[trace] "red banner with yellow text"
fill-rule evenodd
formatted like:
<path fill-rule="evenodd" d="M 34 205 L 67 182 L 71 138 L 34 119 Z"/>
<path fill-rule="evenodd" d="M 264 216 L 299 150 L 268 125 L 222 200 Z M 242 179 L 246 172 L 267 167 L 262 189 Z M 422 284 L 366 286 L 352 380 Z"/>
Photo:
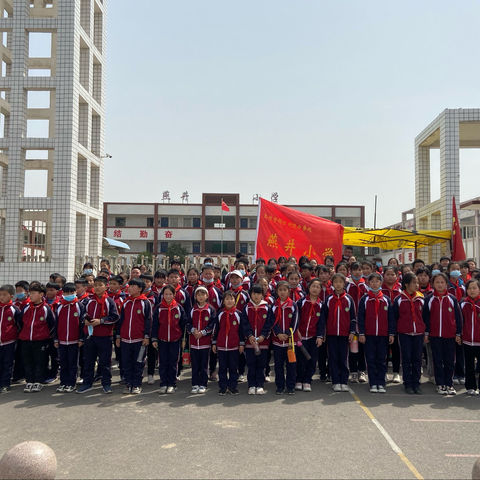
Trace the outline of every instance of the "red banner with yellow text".
<path fill-rule="evenodd" d="M 265 200 L 261 197 L 259 205 L 259 215 L 257 227 L 256 252 L 256 258 L 263 258 L 267 260 L 272 257 L 277 258 L 281 256 L 289 257 L 294 256 L 298 260 L 300 256 L 304 255 L 311 259 L 316 259 L 318 263 L 323 263 L 324 257 L 330 255 L 334 257 L 336 263 L 342 259 L 343 226 L 331 221 Z"/>

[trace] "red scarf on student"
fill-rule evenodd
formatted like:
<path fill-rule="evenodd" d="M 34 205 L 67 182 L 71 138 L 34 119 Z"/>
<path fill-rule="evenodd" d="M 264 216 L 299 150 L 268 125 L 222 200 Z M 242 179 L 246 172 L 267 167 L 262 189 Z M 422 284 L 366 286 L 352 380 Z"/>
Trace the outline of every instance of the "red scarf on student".
<path fill-rule="evenodd" d="M 298 286 L 294 288 L 290 287 L 290 295 L 293 301 L 296 302 L 301 299 L 301 295 L 300 292 L 301 290 Z"/>
<path fill-rule="evenodd" d="M 230 315 L 234 315 L 237 309 L 235 308 L 237 307 L 233 307 L 229 309 L 226 309 L 225 307 L 226 319 L 226 336 L 228 337 L 231 325 L 230 320 Z"/>
<path fill-rule="evenodd" d="M 441 294 L 435 290 L 434 289 L 433 294 L 436 298 L 437 296 L 440 300 L 444 297 L 448 296 L 449 292 L 448 294 L 448 289 L 442 294 Z"/>
<path fill-rule="evenodd" d="M 412 296 L 405 291 L 403 292 L 408 299 L 410 303 L 411 312 L 412 316 L 412 321 L 415 322 L 416 322 L 416 318 L 414 301 L 417 296 L 418 296 L 418 292 L 415 292 L 413 296 Z"/>
<path fill-rule="evenodd" d="M 77 299 L 80 301 L 86 298 L 89 298 L 89 295 L 86 291 L 82 296 L 78 297 L 77 295 Z"/>
<path fill-rule="evenodd" d="M 470 297 L 469 296 L 465 297 L 465 301 L 470 303 L 472 306 L 475 311 L 475 308 L 480 308 L 480 304 L 476 303 L 480 301 L 480 295 L 473 299 Z M 1 307 L 3 305 L 1 304 L 0 304 Z"/>
<path fill-rule="evenodd" d="M 339 312 L 341 308 L 343 298 L 346 297 L 346 292 L 344 291 L 341 295 L 337 295 L 335 292 L 332 296 L 335 301 L 334 312 L 334 318 L 338 318 Z"/>
<path fill-rule="evenodd" d="M 380 305 L 380 301 L 383 297 L 383 293 L 380 289 L 380 291 L 376 293 L 370 290 L 368 292 L 368 297 L 371 298 L 375 299 L 375 307 L 376 319 L 378 319 L 378 314 Z"/>
<path fill-rule="evenodd" d="M 281 302 L 280 298 L 277 298 L 275 304 L 278 308 L 276 309 L 275 316 L 275 324 L 279 323 L 282 317 L 282 313 L 285 306 L 289 306 L 293 304 L 293 300 L 289 297 L 285 302 Z"/>
<path fill-rule="evenodd" d="M 172 300 L 169 305 L 168 303 L 167 303 L 164 298 L 163 298 L 160 305 L 162 306 L 160 307 L 166 308 L 168 309 L 167 318 L 168 324 L 171 325 L 171 313 L 172 309 L 176 307 L 178 304 L 175 299 L 172 299 Z M 140 297 L 135 297 L 138 298 Z"/>
<path fill-rule="evenodd" d="M 60 299 L 60 303 L 61 305 L 65 305 L 74 304 L 78 302 L 78 298 L 76 297 L 74 300 L 70 301 L 68 301 L 63 298 Z"/>
<path fill-rule="evenodd" d="M 126 299 L 126 301 L 129 300 L 133 301 L 138 300 L 148 300 L 147 296 L 143 293 L 135 297 L 132 297 L 130 294 Z"/>
<path fill-rule="evenodd" d="M 106 316 L 108 312 L 106 308 L 106 302 L 108 297 L 108 293 L 104 291 L 104 294 L 100 297 L 98 297 L 95 293 L 92 298 L 98 303 L 96 304 L 100 305 L 100 314 L 97 318 L 102 318 Z"/>
<path fill-rule="evenodd" d="M 311 303 L 311 307 L 310 307 L 308 319 L 312 318 L 312 314 L 314 311 L 315 305 L 318 304 L 319 306 L 320 302 L 320 298 L 318 297 L 317 296 L 317 300 L 313 301 L 311 300 L 310 295 L 307 295 L 306 299 Z"/>
<path fill-rule="evenodd" d="M 10 301 L 6 303 L 1 303 L 0 301 L 0 308 L 6 307 L 8 306 L 12 306 L 13 304 L 13 303 L 10 299 Z"/>

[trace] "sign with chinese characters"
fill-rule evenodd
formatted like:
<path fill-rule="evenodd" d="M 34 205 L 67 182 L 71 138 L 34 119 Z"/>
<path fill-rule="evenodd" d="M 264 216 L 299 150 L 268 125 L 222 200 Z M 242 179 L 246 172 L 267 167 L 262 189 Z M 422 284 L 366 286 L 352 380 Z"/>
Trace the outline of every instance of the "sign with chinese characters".
<path fill-rule="evenodd" d="M 337 263 L 342 257 L 343 226 L 334 222 L 273 203 L 261 198 L 259 209 L 259 220 L 256 243 L 256 257 L 266 258 L 284 256 L 288 257 L 293 256 L 298 258 L 303 255 L 316 259 L 319 263 L 323 263 L 325 256 L 332 255 Z"/>

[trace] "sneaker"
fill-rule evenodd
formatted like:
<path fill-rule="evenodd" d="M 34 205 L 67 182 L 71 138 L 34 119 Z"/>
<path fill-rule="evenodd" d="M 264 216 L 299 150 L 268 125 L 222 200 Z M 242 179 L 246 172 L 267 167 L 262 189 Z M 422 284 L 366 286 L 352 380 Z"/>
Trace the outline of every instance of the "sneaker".
<path fill-rule="evenodd" d="M 276 391 L 276 395 L 283 395 L 284 391 L 283 389 L 277 389 Z"/>
<path fill-rule="evenodd" d="M 40 383 L 34 383 L 32 388 L 31 391 L 34 392 L 39 392 L 43 389 L 43 385 Z"/>
<path fill-rule="evenodd" d="M 63 393 L 65 390 L 66 386 L 64 385 L 60 385 L 56 388 L 56 392 L 61 393 Z"/>
<path fill-rule="evenodd" d="M 478 396 L 479 394 L 478 390 L 470 389 L 466 391 L 466 394 L 472 396 Z"/>
<path fill-rule="evenodd" d="M 354 383 L 358 383 L 358 374 L 357 372 L 353 372 L 351 375 L 351 381 Z"/>
<path fill-rule="evenodd" d="M 160 386 L 159 390 L 159 394 L 166 394 L 167 392 L 167 386 Z"/>
<path fill-rule="evenodd" d="M 401 382 L 401 378 L 399 374 L 400 373 L 394 373 L 393 375 L 392 382 L 396 384 L 402 383 Z"/>
<path fill-rule="evenodd" d="M 414 393 L 420 395 L 423 393 L 419 385 L 418 387 L 414 388 Z"/>
<path fill-rule="evenodd" d="M 405 387 L 405 392 L 408 394 L 415 394 L 416 392 L 414 388 L 410 387 Z"/>
<path fill-rule="evenodd" d="M 8 393 L 10 389 L 8 388 L 10 387 L 3 386 L 5 387 L 0 387 L 0 394 L 4 393 Z"/>
<path fill-rule="evenodd" d="M 103 386 L 103 392 L 106 394 L 111 394 L 113 391 L 111 386 L 109 385 L 105 385 L 107 386 Z"/>
<path fill-rule="evenodd" d="M 255 395 L 256 391 L 256 388 L 254 387 L 249 387 L 248 390 L 248 395 Z"/>
<path fill-rule="evenodd" d="M 458 377 L 453 377 L 453 384 L 456 385 L 460 385 L 460 381 Z"/>
<path fill-rule="evenodd" d="M 229 393 L 232 395 L 239 395 L 239 392 L 237 388 L 232 388 L 234 389 L 229 389 Z"/>
<path fill-rule="evenodd" d="M 262 395 L 266 394 L 266 390 L 263 389 L 265 388 L 259 387 L 257 388 L 256 389 L 256 394 L 258 395 Z"/>
<path fill-rule="evenodd" d="M 446 388 L 446 387 L 438 385 L 436 390 L 437 394 L 443 395 L 447 395 L 448 394 Z"/>
<path fill-rule="evenodd" d="M 332 386 L 334 392 L 341 392 L 342 390 L 342 386 L 339 384 L 334 384 L 333 387 Z"/>
<path fill-rule="evenodd" d="M 24 392 L 29 393 L 31 392 L 33 387 L 33 383 L 27 383 L 24 388 Z"/>
<path fill-rule="evenodd" d="M 218 381 L 218 374 L 217 376 L 216 372 L 212 372 L 209 377 L 209 380 L 214 382 Z"/>
<path fill-rule="evenodd" d="M 287 394 L 290 395 L 295 395 L 295 389 L 287 389 Z"/>
<path fill-rule="evenodd" d="M 376 385 L 372 385 L 370 388 L 370 393 L 378 393 L 378 387 Z"/>
<path fill-rule="evenodd" d="M 90 385 L 83 384 L 78 388 L 76 392 L 77 394 L 81 394 L 86 392 L 92 389 L 92 386 Z"/>
<path fill-rule="evenodd" d="M 127 385 L 123 390 L 122 394 L 123 393 L 124 394 L 128 394 L 132 393 L 131 391 L 131 387 Z"/>
<path fill-rule="evenodd" d="M 347 384 L 341 384 L 341 391 L 344 392 L 349 392 L 349 388 Z"/>
<path fill-rule="evenodd" d="M 454 387 L 452 386 L 447 386 L 446 388 L 447 394 L 452 396 L 457 394 L 457 393 Z"/>
<path fill-rule="evenodd" d="M 271 381 L 271 379 L 269 375 L 265 376 L 265 381 L 266 383 L 270 383 Z"/>
<path fill-rule="evenodd" d="M 199 391 L 199 386 L 195 385 L 196 386 L 192 386 L 191 393 L 193 394 L 197 394 Z"/>
<path fill-rule="evenodd" d="M 246 378 L 245 379 L 245 375 L 239 375 L 238 380 L 239 383 L 241 383 L 245 382 Z"/>
<path fill-rule="evenodd" d="M 82 385 L 84 381 L 83 378 L 78 378 L 77 383 L 77 384 Z"/>
<path fill-rule="evenodd" d="M 379 385 L 378 388 L 378 393 L 386 393 L 386 389 L 385 386 L 381 385 Z"/>
<path fill-rule="evenodd" d="M 54 377 L 50 377 L 46 379 L 45 379 L 43 383 L 46 384 L 50 384 L 55 382 L 57 378 L 56 376 Z"/>
<path fill-rule="evenodd" d="M 154 383 L 154 376 L 152 375 L 148 375 L 147 384 L 149 385 L 153 385 Z"/>
<path fill-rule="evenodd" d="M 302 385 L 304 393 L 305 392 L 311 392 L 311 384 L 306 383 Z"/>
<path fill-rule="evenodd" d="M 218 393 L 221 396 L 225 396 L 227 392 L 226 389 L 220 389 Z"/>
<path fill-rule="evenodd" d="M 166 392 L 168 394 L 173 394 L 175 392 L 176 388 L 177 387 L 172 386 L 168 386 Z"/>
<path fill-rule="evenodd" d="M 465 385 L 465 378 L 463 377 L 459 377 L 459 381 L 461 385 Z"/>
<path fill-rule="evenodd" d="M 65 386 L 64 392 L 67 393 L 71 393 L 75 391 L 75 387 L 73 386 Z"/>
<path fill-rule="evenodd" d="M 132 387 L 131 392 L 133 394 L 140 394 L 142 392 L 142 388 L 140 387 Z"/>
<path fill-rule="evenodd" d="M 303 387 L 302 383 L 298 383 L 298 381 L 295 385 L 295 390 L 300 391 L 301 391 Z"/>
<path fill-rule="evenodd" d="M 207 390 L 208 389 L 204 386 L 199 386 L 198 390 L 198 394 L 205 394 Z"/>
<path fill-rule="evenodd" d="M 365 372 L 359 372 L 358 379 L 359 383 L 366 383 L 367 381 L 367 377 Z"/>

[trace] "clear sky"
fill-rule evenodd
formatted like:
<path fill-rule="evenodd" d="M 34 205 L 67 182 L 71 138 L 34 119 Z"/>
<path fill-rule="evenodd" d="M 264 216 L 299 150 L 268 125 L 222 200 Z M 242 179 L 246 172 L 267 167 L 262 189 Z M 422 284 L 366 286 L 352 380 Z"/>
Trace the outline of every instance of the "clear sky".
<path fill-rule="evenodd" d="M 383 0 L 241 0 L 168 0 L 108 0 L 106 151 L 114 157 L 105 161 L 105 201 L 160 202 L 162 190 L 170 190 L 172 201 L 179 202 L 182 191 L 189 190 L 191 203 L 201 201 L 201 192 L 240 192 L 242 203 L 249 203 L 256 192 L 269 199 L 271 192 L 278 191 L 280 204 L 366 204 L 367 226 L 372 226 L 374 195 L 378 193 L 378 227 L 399 221 L 401 212 L 414 206 L 414 137 L 445 108 L 480 108 L 479 94 L 478 27 L 480 4 L 477 0 L 407 0 L 399 3 Z M 470 150 L 461 152 L 461 201 L 480 194 L 478 183 L 480 150 Z M 438 152 L 432 153 L 433 165 L 438 164 Z M 431 190 L 439 195 L 437 184 Z"/>

